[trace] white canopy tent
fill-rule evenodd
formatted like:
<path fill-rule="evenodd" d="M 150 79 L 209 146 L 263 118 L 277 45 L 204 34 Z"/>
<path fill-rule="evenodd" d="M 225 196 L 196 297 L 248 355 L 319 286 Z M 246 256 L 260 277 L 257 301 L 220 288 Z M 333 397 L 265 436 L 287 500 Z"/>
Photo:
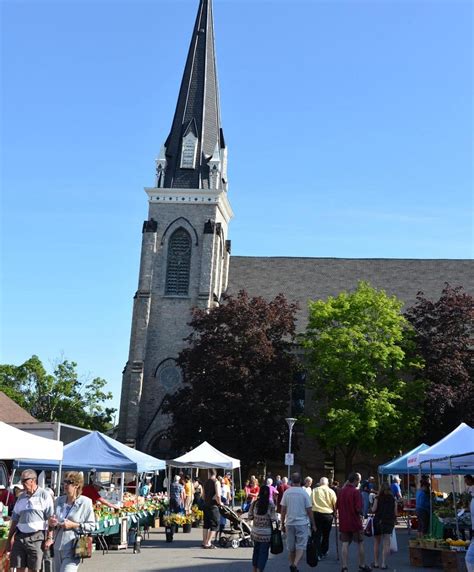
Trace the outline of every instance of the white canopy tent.
<path fill-rule="evenodd" d="M 33 435 L 0 421 L 0 459 L 5 460 L 20 459 L 18 458 L 33 460 L 41 459 L 55 461 L 61 461 L 63 458 L 63 442 Z"/>
<path fill-rule="evenodd" d="M 415 468 L 419 467 L 421 470 L 429 464 L 431 471 L 435 473 L 448 471 L 459 474 L 472 472 L 474 465 L 474 429 L 465 423 L 461 423 L 458 427 L 439 441 L 430 447 L 411 456 L 408 460 L 408 468 Z"/>
<path fill-rule="evenodd" d="M 206 440 L 194 449 L 175 459 L 166 462 L 168 465 L 174 467 L 210 468 L 219 468 L 231 470 L 238 468 L 240 468 L 240 460 L 231 457 L 223 453 L 211 445 Z"/>
<path fill-rule="evenodd" d="M 240 460 L 233 458 L 218 450 L 206 441 L 205 441 L 194 449 L 175 459 L 166 462 L 169 468 L 169 485 L 171 485 L 171 467 L 193 468 L 200 469 L 219 468 L 228 470 L 233 472 L 235 469 L 239 469 L 239 485 L 242 489 L 242 481 L 240 471 Z M 235 494 L 232 494 L 232 505 L 233 507 Z"/>
<path fill-rule="evenodd" d="M 420 474 L 424 471 L 424 467 L 429 468 L 430 474 L 445 471 L 448 469 L 451 475 L 451 481 L 453 500 L 455 497 L 455 488 L 453 474 L 467 474 L 472 472 L 474 467 L 474 429 L 465 423 L 461 423 L 458 427 L 439 441 L 430 447 L 412 456 L 408 460 L 408 466 L 419 469 Z M 459 536 L 459 525 L 456 507 L 456 503 L 454 503 L 454 516 L 456 520 L 456 531 Z M 432 507 L 432 500 L 430 495 L 430 503 Z"/>

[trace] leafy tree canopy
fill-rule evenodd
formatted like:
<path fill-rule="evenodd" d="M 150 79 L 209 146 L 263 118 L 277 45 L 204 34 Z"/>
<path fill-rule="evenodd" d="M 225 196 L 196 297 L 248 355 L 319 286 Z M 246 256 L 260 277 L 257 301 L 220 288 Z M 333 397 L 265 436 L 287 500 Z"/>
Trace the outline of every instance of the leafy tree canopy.
<path fill-rule="evenodd" d="M 47 372 L 39 358 L 35 354 L 20 366 L 10 365 L 0 365 L 0 390 L 9 396 L 39 421 L 58 421 L 85 428 L 102 431 L 110 429 L 115 409 L 104 406 L 104 402 L 112 398 L 112 392 L 105 392 L 106 380 L 99 378 L 95 378 L 89 381 L 80 381 L 76 370 L 77 364 L 66 360 L 58 361 L 52 374 Z"/>
<path fill-rule="evenodd" d="M 357 451 L 372 453 L 396 451 L 402 446 L 406 448 L 420 417 L 419 404 L 423 396 L 419 382 L 407 382 L 407 368 L 420 366 L 416 362 L 408 363 L 406 349 L 411 344 L 408 323 L 401 313 L 402 302 L 394 297 L 390 297 L 382 290 L 377 290 L 365 282 L 360 282 L 354 293 L 342 292 L 336 297 L 330 297 L 325 301 L 310 302 L 308 329 L 302 340 L 307 352 L 310 382 L 316 404 L 314 414 L 308 418 L 309 427 L 326 451 L 340 449 L 345 458 L 347 472 L 351 469 L 352 461 Z"/>
<path fill-rule="evenodd" d="M 474 363 L 472 356 L 474 325 L 474 298 L 459 287 L 452 287 L 446 283 L 439 300 L 435 301 L 429 300 L 420 291 L 415 305 L 407 311 L 406 316 L 414 328 L 417 350 L 426 364 L 422 375 L 426 385 L 426 395 L 423 422 L 423 432 L 426 439 L 434 442 L 452 430 L 462 421 L 472 425 L 474 421 Z"/>
<path fill-rule="evenodd" d="M 183 371 L 186 386 L 169 398 L 164 410 L 174 416 L 172 439 L 176 447 L 190 449 L 206 439 L 224 452 L 241 459 L 243 463 L 252 465 L 282 455 L 285 449 L 287 429 L 284 419 L 288 412 L 292 382 L 297 368 L 297 359 L 291 352 L 291 343 L 294 338 L 296 306 L 288 303 L 283 294 L 268 302 L 259 297 L 251 298 L 242 290 L 236 297 L 226 296 L 222 304 L 210 310 L 194 310 L 190 325 L 193 330 L 187 339 L 189 346 L 181 352 L 178 362 Z"/>

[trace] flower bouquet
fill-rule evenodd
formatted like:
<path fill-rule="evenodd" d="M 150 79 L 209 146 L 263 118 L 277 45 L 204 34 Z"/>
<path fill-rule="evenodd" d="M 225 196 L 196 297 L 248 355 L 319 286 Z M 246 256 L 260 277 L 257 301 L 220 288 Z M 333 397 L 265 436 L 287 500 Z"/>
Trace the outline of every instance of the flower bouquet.
<path fill-rule="evenodd" d="M 202 522 L 203 516 L 203 511 L 199 509 L 198 505 L 193 505 L 191 510 L 192 524 L 193 527 L 199 527 L 201 520 Z"/>

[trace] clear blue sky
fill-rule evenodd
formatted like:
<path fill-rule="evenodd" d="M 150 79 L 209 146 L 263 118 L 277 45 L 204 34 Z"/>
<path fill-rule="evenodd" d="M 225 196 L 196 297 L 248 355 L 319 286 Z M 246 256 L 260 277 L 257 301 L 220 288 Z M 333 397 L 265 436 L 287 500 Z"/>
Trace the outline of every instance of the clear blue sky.
<path fill-rule="evenodd" d="M 230 201 L 236 214 L 231 226 L 233 254 L 342 257 L 467 258 L 473 257 L 472 160 L 473 5 L 469 0 L 317 1 L 214 0 L 214 10 L 223 126 L 229 150 Z M 2 363 L 21 363 L 35 352 L 47 365 L 61 354 L 79 363 L 80 373 L 106 378 L 119 401 L 121 372 L 127 358 L 133 294 L 137 285 L 142 221 L 147 217 L 147 200 L 143 188 L 154 183 L 154 159 L 169 131 L 198 2 L 194 0 L 73 1 L 5 0 L 1 3 L 2 81 Z"/>

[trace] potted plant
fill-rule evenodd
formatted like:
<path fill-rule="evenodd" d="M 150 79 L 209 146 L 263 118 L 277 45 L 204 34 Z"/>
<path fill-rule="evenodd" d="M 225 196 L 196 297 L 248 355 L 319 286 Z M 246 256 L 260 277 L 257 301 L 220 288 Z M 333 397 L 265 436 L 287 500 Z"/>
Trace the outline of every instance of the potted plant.
<path fill-rule="evenodd" d="M 182 520 L 183 532 L 186 533 L 190 533 L 191 531 L 192 525 L 192 521 L 193 519 L 191 514 L 188 515 L 182 516 Z"/>
<path fill-rule="evenodd" d="M 166 527 L 170 527 L 172 528 L 174 532 L 178 532 L 178 528 L 183 525 L 184 521 L 182 520 L 185 518 L 183 515 L 176 513 L 170 513 L 166 515 L 165 515 L 163 519 L 164 526 Z"/>
<path fill-rule="evenodd" d="M 199 527 L 201 522 L 203 518 L 203 511 L 199 509 L 198 505 L 193 505 L 191 510 L 192 522 L 192 527 L 195 528 Z"/>

